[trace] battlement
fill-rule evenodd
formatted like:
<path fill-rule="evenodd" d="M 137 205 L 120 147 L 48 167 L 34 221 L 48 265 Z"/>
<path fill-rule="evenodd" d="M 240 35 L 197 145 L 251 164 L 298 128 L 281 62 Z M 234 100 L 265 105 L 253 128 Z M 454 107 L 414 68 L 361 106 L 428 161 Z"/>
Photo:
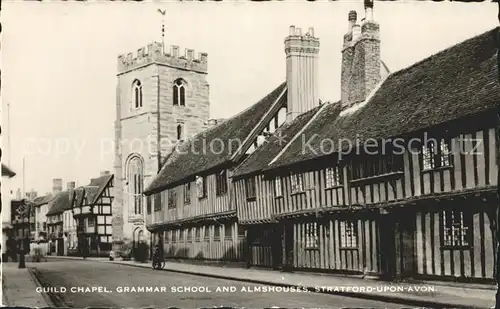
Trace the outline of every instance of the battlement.
<path fill-rule="evenodd" d="M 186 70 L 207 73 L 208 65 L 208 53 L 199 52 L 196 58 L 194 49 L 185 49 L 183 55 L 179 55 L 179 46 L 171 45 L 168 52 L 165 51 L 161 42 L 153 42 L 144 47 L 138 49 L 136 53 L 123 54 L 118 56 L 118 61 L 117 70 L 119 74 L 153 63 L 158 63 Z"/>

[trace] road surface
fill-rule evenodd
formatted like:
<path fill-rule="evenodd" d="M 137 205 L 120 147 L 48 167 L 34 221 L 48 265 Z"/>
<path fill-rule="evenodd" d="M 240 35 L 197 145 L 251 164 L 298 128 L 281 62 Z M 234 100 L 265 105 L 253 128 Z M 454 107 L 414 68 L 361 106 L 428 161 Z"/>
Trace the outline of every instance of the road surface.
<path fill-rule="evenodd" d="M 401 305 L 391 304 L 375 301 L 309 292 L 285 292 L 273 291 L 263 292 L 258 290 L 271 287 L 238 281 L 227 280 L 165 271 L 154 271 L 150 269 L 121 265 L 117 264 L 78 260 L 49 260 L 48 262 L 32 264 L 35 268 L 35 273 L 45 290 L 55 302 L 55 306 L 76 307 L 98 307 L 141 308 L 145 307 L 162 308 L 172 307 L 185 308 L 193 308 L 220 306 L 224 306 L 252 308 L 267 308 L 274 306 L 289 308 L 351 308 L 355 307 L 376 308 L 400 308 Z M 230 271 L 225 268 L 220 271 Z M 226 291 L 216 291 L 222 288 Z M 273 287 L 278 290 L 283 288 Z"/>

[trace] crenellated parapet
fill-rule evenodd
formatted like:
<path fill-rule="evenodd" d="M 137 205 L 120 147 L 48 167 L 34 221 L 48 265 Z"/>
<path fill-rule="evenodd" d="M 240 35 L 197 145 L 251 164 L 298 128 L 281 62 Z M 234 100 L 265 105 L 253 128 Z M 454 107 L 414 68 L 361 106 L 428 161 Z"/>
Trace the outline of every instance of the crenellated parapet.
<path fill-rule="evenodd" d="M 199 52 L 196 58 L 194 49 L 185 49 L 183 55 L 180 55 L 178 46 L 172 45 L 167 53 L 163 48 L 163 44 L 159 42 L 153 42 L 144 47 L 138 49 L 136 53 L 131 53 L 119 55 L 118 58 L 117 70 L 119 74 L 153 63 L 163 64 L 169 66 L 185 70 L 207 73 L 208 53 Z"/>

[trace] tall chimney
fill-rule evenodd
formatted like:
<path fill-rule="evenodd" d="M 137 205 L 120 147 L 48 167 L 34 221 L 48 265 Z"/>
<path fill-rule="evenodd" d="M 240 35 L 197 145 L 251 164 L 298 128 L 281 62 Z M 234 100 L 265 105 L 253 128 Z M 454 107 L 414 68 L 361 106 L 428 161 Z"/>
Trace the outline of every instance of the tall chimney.
<path fill-rule="evenodd" d="M 74 190 L 76 185 L 75 181 L 71 181 L 67 183 L 67 190 L 69 191 Z"/>
<path fill-rule="evenodd" d="M 356 11 L 351 10 L 348 15 L 348 28 L 347 32 L 344 36 L 344 40 L 342 52 L 341 75 L 341 99 L 342 105 L 348 105 L 349 89 L 349 83 L 351 75 L 352 63 L 354 54 L 353 35 L 353 28 L 355 27 L 357 20 L 357 15 Z"/>
<path fill-rule="evenodd" d="M 55 195 L 63 191 L 62 179 L 58 178 L 54 178 L 53 181 L 53 185 L 52 190 L 53 188 L 53 194 Z"/>
<path fill-rule="evenodd" d="M 370 94 L 381 80 L 380 67 L 381 56 L 380 55 L 380 47 L 379 24 L 373 20 L 373 0 L 364 0 L 366 15 L 360 28 L 355 22 L 352 28 L 352 41 L 346 44 L 346 39 L 344 36 L 344 44 L 342 64 L 342 82 L 341 91 L 342 95 L 341 99 L 343 107 L 349 107 L 361 102 L 365 101 Z M 349 19 L 351 25 L 351 13 L 349 13 Z M 349 61 L 351 63 L 349 69 Z"/>
<path fill-rule="evenodd" d="M 290 25 L 290 32 L 289 36 L 285 38 L 286 68 L 287 94 L 287 122 L 291 122 L 299 115 L 310 110 L 319 105 L 317 76 L 318 66 L 318 56 L 320 44 L 319 39 L 314 36 L 314 29 L 310 27 L 308 33 L 303 35 L 301 29 Z"/>

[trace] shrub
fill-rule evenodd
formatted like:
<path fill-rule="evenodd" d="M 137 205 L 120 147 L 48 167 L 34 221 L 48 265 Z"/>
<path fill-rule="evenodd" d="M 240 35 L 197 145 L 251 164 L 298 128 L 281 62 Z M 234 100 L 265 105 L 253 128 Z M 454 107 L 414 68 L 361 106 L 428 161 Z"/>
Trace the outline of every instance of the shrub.
<path fill-rule="evenodd" d="M 133 251 L 135 261 L 140 262 L 145 262 L 148 260 L 149 254 L 149 246 L 145 243 L 139 243 Z"/>
<path fill-rule="evenodd" d="M 118 256 L 122 257 L 123 260 L 130 260 L 132 257 L 132 243 L 128 242 L 126 242 L 122 244 L 119 252 L 116 253 L 118 253 L 117 257 Z"/>

